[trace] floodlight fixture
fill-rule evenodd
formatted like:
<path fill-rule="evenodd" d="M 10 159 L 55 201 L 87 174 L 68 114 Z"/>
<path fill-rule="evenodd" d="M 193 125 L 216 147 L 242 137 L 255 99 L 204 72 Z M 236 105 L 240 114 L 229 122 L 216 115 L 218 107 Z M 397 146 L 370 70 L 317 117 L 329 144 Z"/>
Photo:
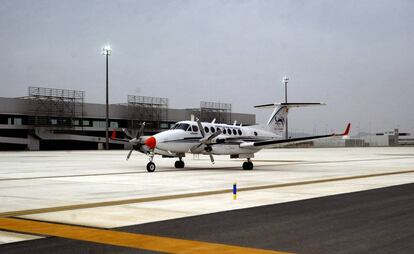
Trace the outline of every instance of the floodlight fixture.
<path fill-rule="evenodd" d="M 107 55 L 110 56 L 112 52 L 112 50 L 110 46 L 111 45 L 107 45 L 102 48 L 102 53 L 103 55 Z"/>

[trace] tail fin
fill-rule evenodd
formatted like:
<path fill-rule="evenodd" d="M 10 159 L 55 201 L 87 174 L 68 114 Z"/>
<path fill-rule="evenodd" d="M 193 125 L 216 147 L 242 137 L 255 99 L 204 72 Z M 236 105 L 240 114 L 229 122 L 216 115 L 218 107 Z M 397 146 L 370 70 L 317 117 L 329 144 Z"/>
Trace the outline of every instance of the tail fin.
<path fill-rule="evenodd" d="M 275 108 L 269 119 L 267 123 L 267 127 L 269 131 L 274 132 L 283 132 L 285 129 L 287 116 L 290 108 L 295 107 L 300 107 L 315 106 L 326 105 L 323 103 L 274 103 L 272 104 L 256 105 L 255 108 Z"/>

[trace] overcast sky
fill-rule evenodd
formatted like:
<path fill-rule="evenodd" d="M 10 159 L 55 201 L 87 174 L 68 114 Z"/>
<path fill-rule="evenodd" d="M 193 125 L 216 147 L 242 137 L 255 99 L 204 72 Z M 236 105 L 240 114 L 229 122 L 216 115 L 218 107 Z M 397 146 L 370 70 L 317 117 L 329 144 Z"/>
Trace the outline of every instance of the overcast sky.
<path fill-rule="evenodd" d="M 285 100 L 281 80 L 284 75 L 289 76 L 289 100 L 297 102 L 326 102 L 328 106 L 291 110 L 290 127 L 295 131 L 320 132 L 343 129 L 348 121 L 353 123 L 353 131 L 378 131 L 398 127 L 403 131 L 414 131 L 414 1 L 404 0 L 374 1 L 207 1 L 84 1 L 1 0 L 0 5 L 0 97 L 14 97 L 26 95 L 28 85 L 85 90 L 87 102 L 105 103 L 105 60 L 101 53 L 101 47 L 108 43 L 113 47 L 113 54 L 110 58 L 110 103 L 125 102 L 128 94 L 164 97 L 170 98 L 170 107 L 179 108 L 198 107 L 200 100 L 227 102 L 232 103 L 234 112 L 256 113 L 258 122 L 264 121 L 271 112 L 252 109 L 253 105 Z"/>

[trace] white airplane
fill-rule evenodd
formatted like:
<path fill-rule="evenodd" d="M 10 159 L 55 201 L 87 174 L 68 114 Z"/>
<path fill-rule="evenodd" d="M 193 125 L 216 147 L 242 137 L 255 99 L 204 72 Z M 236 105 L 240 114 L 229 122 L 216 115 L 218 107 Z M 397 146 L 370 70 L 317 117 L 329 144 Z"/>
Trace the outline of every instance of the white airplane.
<path fill-rule="evenodd" d="M 175 162 L 175 168 L 184 168 L 184 162 L 182 159 L 186 153 L 209 155 L 212 163 L 214 164 L 214 159 L 213 155 L 230 155 L 230 158 L 247 158 L 241 167 L 245 170 L 253 170 L 253 164 L 250 158 L 254 158 L 254 154 L 262 149 L 277 147 L 283 145 L 304 142 L 317 139 L 333 137 L 343 137 L 348 135 L 350 130 L 350 122 L 342 134 L 330 134 L 305 137 L 284 139 L 285 122 L 290 108 L 320 105 L 325 105 L 321 103 L 274 103 L 255 106 L 255 108 L 275 108 L 266 125 L 243 126 L 235 123 L 232 125 L 215 123 L 215 119 L 211 122 L 189 121 L 181 121 L 176 123 L 168 130 L 156 134 L 152 136 L 142 136 L 145 124 L 144 122 L 138 132 L 134 135 L 127 130 L 123 129 L 124 133 L 132 139 L 117 139 L 115 131 L 110 138 L 130 142 L 133 146 L 127 156 L 127 160 L 129 159 L 133 150 L 139 151 L 148 155 L 150 161 L 147 165 L 147 172 L 155 172 L 156 166 L 153 161 L 155 155 L 160 155 L 163 157 L 176 157 L 180 159 Z"/>

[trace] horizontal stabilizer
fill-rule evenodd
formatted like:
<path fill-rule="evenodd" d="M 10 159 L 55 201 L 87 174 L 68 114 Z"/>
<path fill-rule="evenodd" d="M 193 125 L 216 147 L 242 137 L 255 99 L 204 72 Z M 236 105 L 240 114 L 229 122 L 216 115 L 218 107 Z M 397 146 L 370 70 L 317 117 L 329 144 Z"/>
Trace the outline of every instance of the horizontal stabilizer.
<path fill-rule="evenodd" d="M 327 105 L 324 103 L 269 103 L 271 104 L 267 104 L 257 105 L 253 107 L 256 108 L 273 108 L 279 106 L 285 106 L 290 108 L 291 107 L 301 107 L 312 106 L 316 106 Z"/>

